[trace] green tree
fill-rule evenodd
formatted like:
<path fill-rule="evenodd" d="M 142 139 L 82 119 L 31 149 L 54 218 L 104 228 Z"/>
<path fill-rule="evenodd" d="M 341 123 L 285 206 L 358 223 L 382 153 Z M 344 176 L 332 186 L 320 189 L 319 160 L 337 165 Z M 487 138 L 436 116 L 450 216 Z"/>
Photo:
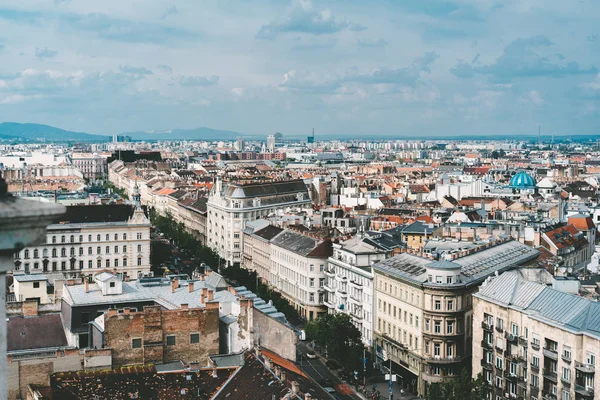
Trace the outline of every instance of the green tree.
<path fill-rule="evenodd" d="M 440 399 L 449 400 L 482 400 L 487 398 L 490 388 L 480 373 L 476 379 L 472 379 L 467 368 L 464 368 L 458 378 L 451 380 L 447 380 L 426 386 L 426 393 L 425 400 L 436 400 Z"/>
<path fill-rule="evenodd" d="M 355 369 L 359 369 L 362 364 L 363 345 L 361 339 L 361 333 L 353 324 L 351 318 L 348 314 L 340 313 L 334 314 L 324 314 L 320 316 L 306 325 L 305 330 L 308 339 L 313 340 L 319 345 L 326 348 L 329 357 L 337 360 L 351 370 Z"/>

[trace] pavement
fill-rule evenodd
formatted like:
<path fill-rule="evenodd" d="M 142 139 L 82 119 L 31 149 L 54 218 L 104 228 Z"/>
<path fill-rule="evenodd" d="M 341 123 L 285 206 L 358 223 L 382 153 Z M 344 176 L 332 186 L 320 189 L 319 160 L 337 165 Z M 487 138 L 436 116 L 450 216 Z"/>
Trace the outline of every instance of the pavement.
<path fill-rule="evenodd" d="M 367 378 L 366 394 L 356 392 L 354 385 L 344 381 L 337 376 L 337 371 L 333 371 L 325 364 L 326 358 L 316 352 L 317 358 L 310 359 L 305 355 L 309 352 L 313 353 L 307 342 L 299 342 L 297 346 L 297 363 L 305 373 L 322 386 L 328 386 L 333 387 L 336 391 L 335 397 L 340 400 L 373 400 L 372 394 L 373 384 L 380 393 L 380 400 L 389 400 L 389 387 L 387 382 L 381 382 L 381 376 Z M 401 386 L 395 382 L 392 387 L 393 399 L 398 400 L 420 400 L 418 396 L 405 394 L 401 395 Z M 380 381 L 375 383 L 372 381 Z"/>

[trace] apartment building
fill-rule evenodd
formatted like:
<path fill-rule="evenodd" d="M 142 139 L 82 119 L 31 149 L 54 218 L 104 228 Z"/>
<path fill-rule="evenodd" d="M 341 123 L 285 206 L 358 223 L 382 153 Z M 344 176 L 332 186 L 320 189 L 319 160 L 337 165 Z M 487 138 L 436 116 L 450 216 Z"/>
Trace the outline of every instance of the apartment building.
<path fill-rule="evenodd" d="M 376 245 L 376 243 L 367 238 L 357 236 L 344 242 L 333 244 L 333 254 L 328 260 L 328 266 L 325 272 L 327 281 L 324 287 L 327 293 L 325 303 L 331 313 L 344 313 L 350 315 L 354 324 L 361 332 L 363 343 L 369 347 L 373 347 L 373 274 L 372 265 L 388 257 L 388 252 Z"/>
<path fill-rule="evenodd" d="M 325 270 L 327 266 L 328 259 L 332 254 L 332 245 L 330 241 L 297 232 L 287 228 L 271 239 L 271 270 L 268 276 L 268 284 L 282 294 L 296 309 L 302 317 L 309 321 L 314 319 L 328 310 L 324 303 L 326 294 L 324 287 L 326 279 Z"/>
<path fill-rule="evenodd" d="M 507 272 L 485 282 L 473 297 L 473 356 L 472 369 L 473 377 L 481 373 L 492 389 L 489 399 L 568 400 L 589 400 L 596 399 L 600 390 L 600 380 L 595 377 L 595 369 L 600 351 L 600 303 L 555 290 L 545 285 L 524 280 L 517 272 Z"/>
<path fill-rule="evenodd" d="M 93 180 L 98 179 L 105 179 L 108 174 L 108 169 L 107 158 L 95 153 L 73 153 L 71 157 L 73 165 L 79 169 L 85 178 Z"/>
<path fill-rule="evenodd" d="M 61 272 L 72 275 L 92 275 L 103 269 L 111 269 L 130 277 L 142 276 L 150 271 L 150 223 L 142 208 L 124 204 L 114 205 L 69 206 L 66 213 L 59 222 L 48 226 L 45 244 L 33 247 L 25 247 L 14 255 L 14 274 L 42 274 L 48 272 Z"/>
<path fill-rule="evenodd" d="M 248 221 L 244 229 L 243 240 L 243 260 L 242 264 L 245 269 L 252 271 L 256 271 L 260 280 L 267 283 L 272 281 L 271 272 L 271 245 L 270 241 L 276 236 L 283 231 L 283 229 L 270 224 L 268 220 L 262 220 Z"/>
<path fill-rule="evenodd" d="M 307 187 L 302 180 L 294 180 L 253 183 L 247 183 L 224 182 L 219 177 L 212 188 L 207 203 L 207 245 L 215 250 L 230 265 L 242 262 L 242 233 L 245 223 L 259 218 L 274 214 L 279 210 L 284 210 L 288 208 L 303 208 L 310 207 L 311 201 Z"/>
<path fill-rule="evenodd" d="M 474 246 L 458 253 L 429 254 L 427 258 L 410 252 L 397 255 L 374 265 L 374 336 L 377 359 L 382 369 L 388 369 L 391 360 L 392 372 L 401 376 L 403 385 L 423 395 L 427 384 L 456 378 L 462 369 L 470 367 L 472 350 L 472 295 L 487 277 L 516 267 L 534 259 L 539 255 L 538 251 L 519 242 L 504 238 L 486 242 L 479 242 Z"/>

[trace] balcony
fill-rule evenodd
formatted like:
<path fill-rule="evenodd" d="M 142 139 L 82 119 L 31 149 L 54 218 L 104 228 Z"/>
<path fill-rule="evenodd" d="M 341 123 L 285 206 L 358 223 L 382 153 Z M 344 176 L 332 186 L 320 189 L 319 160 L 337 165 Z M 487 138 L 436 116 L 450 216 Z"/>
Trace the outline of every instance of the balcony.
<path fill-rule="evenodd" d="M 519 345 L 524 346 L 522 347 L 527 347 L 528 343 L 528 341 L 526 337 L 521 337 L 523 336 L 519 337 L 518 342 L 519 340 Z"/>
<path fill-rule="evenodd" d="M 595 373 L 595 369 L 594 365 L 581 363 L 580 362 L 576 362 L 575 365 L 576 370 L 584 374 L 593 374 Z"/>
<path fill-rule="evenodd" d="M 539 372 L 540 368 L 539 365 L 536 365 L 532 363 L 530 363 L 530 367 L 533 372 Z"/>
<path fill-rule="evenodd" d="M 333 270 L 326 270 L 328 269 L 324 270 L 324 274 L 329 277 L 335 277 L 335 270 L 331 269 Z"/>
<path fill-rule="evenodd" d="M 493 349 L 493 345 L 492 344 L 487 342 L 484 340 L 481 341 L 481 346 L 482 348 L 491 350 Z"/>
<path fill-rule="evenodd" d="M 590 387 L 587 387 L 583 385 L 576 384 L 575 387 L 575 392 L 586 398 L 590 398 L 590 399 L 594 397 L 594 389 Z"/>
<path fill-rule="evenodd" d="M 430 357 L 426 357 L 427 362 L 431 364 L 446 364 L 457 363 L 462 361 L 462 357 L 452 357 L 428 356 Z"/>
<path fill-rule="evenodd" d="M 483 369 L 490 371 L 493 369 L 493 365 L 491 363 L 487 362 L 483 359 L 481 361 L 481 365 Z"/>
<path fill-rule="evenodd" d="M 482 328 L 487 331 L 492 331 L 493 329 L 493 325 L 491 324 L 486 323 L 488 322 L 482 321 L 482 322 Z"/>
<path fill-rule="evenodd" d="M 546 390 L 543 390 L 542 393 L 542 399 L 545 400 L 557 400 L 557 396 Z"/>
<path fill-rule="evenodd" d="M 325 284 L 323 287 L 323 289 L 329 292 L 333 292 L 336 290 L 330 286 L 328 285 L 330 284 Z"/>
<path fill-rule="evenodd" d="M 518 354 L 509 354 L 509 359 L 514 362 L 517 363 L 523 363 L 526 361 L 523 356 L 522 356 Z"/>
<path fill-rule="evenodd" d="M 561 355 L 562 360 L 566 363 L 571 363 L 572 359 L 570 355 L 568 356 L 563 353 Z"/>
<path fill-rule="evenodd" d="M 348 293 L 345 291 L 339 290 L 338 288 L 337 293 L 338 295 L 343 298 L 347 298 L 348 297 Z"/>
<path fill-rule="evenodd" d="M 570 379 L 567 379 L 563 376 L 561 376 L 561 381 L 563 384 L 563 386 L 570 386 L 571 384 L 572 383 Z"/>
<path fill-rule="evenodd" d="M 558 355 L 557 351 L 546 347 L 545 346 L 543 350 L 543 354 L 546 358 L 547 357 L 557 361 L 558 359 Z"/>
<path fill-rule="evenodd" d="M 327 307 L 332 309 L 335 308 L 335 304 L 328 300 L 325 300 L 323 304 Z"/>
<path fill-rule="evenodd" d="M 516 381 L 518 377 L 519 376 L 515 373 L 510 372 L 512 371 L 507 370 L 504 372 L 504 376 L 507 380 L 512 381 Z"/>
<path fill-rule="evenodd" d="M 531 348 L 534 350 L 539 351 L 540 349 L 540 345 L 539 343 L 531 342 Z"/>
<path fill-rule="evenodd" d="M 543 369 L 543 377 L 555 383 L 559 382 L 558 381 L 557 373 L 548 369 L 544 368 L 546 369 Z"/>
<path fill-rule="evenodd" d="M 362 290 L 362 284 L 359 283 L 355 281 L 351 280 L 349 281 L 349 285 L 350 285 L 360 290 Z"/>
<path fill-rule="evenodd" d="M 348 278 L 345 276 L 336 275 L 335 278 L 337 280 L 341 282 L 348 282 Z"/>
<path fill-rule="evenodd" d="M 510 343 L 514 343 L 516 344 L 518 340 L 518 336 L 511 333 L 507 331 L 506 331 L 504 336 Z"/>
<path fill-rule="evenodd" d="M 351 312 L 351 317 L 356 320 L 359 321 L 363 319 L 362 312 L 355 310 Z"/>
<path fill-rule="evenodd" d="M 498 326 L 495 326 L 495 328 L 497 331 L 501 333 L 504 332 L 503 328 Z"/>
<path fill-rule="evenodd" d="M 356 304 L 360 304 L 362 303 L 361 300 L 354 295 L 351 294 L 349 297 L 349 300 L 354 303 Z"/>

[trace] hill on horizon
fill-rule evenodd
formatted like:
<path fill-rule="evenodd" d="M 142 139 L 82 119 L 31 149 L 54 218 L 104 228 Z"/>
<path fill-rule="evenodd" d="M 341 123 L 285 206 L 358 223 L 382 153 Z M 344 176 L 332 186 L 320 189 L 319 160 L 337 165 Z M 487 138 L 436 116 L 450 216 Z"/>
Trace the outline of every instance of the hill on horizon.
<path fill-rule="evenodd" d="M 53 141 L 108 141 L 111 137 L 80 132 L 75 132 L 62 129 L 47 125 L 31 123 L 4 122 L 0 124 L 0 138 L 5 139 L 18 139 L 32 141 L 38 140 Z"/>

